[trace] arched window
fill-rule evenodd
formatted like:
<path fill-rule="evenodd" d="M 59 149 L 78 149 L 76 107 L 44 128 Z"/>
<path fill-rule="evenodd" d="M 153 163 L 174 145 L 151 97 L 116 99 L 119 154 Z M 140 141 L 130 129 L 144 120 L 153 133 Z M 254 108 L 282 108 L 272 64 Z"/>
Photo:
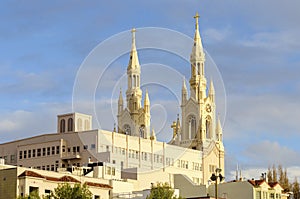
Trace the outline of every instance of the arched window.
<path fill-rule="evenodd" d="M 66 132 L 65 131 L 65 121 L 63 118 L 60 122 L 60 133 Z"/>
<path fill-rule="evenodd" d="M 139 131 L 140 137 L 145 138 L 145 127 L 146 126 L 142 125 L 141 126 L 139 129 Z"/>
<path fill-rule="evenodd" d="M 199 76 L 200 74 L 201 76 L 200 71 L 201 73 L 200 63 L 197 63 L 197 68 L 198 72 L 197 70 Z"/>
<path fill-rule="evenodd" d="M 209 117 L 207 117 L 206 120 L 206 138 L 210 139 L 211 137 L 211 122 Z"/>
<path fill-rule="evenodd" d="M 85 130 L 90 130 L 90 125 L 89 120 L 85 120 Z"/>
<path fill-rule="evenodd" d="M 82 131 L 83 130 L 82 127 L 82 120 L 80 117 L 77 121 L 77 127 L 78 131 Z"/>
<path fill-rule="evenodd" d="M 74 119 L 70 118 L 68 120 L 68 131 L 73 131 L 73 120 Z"/>
<path fill-rule="evenodd" d="M 189 115 L 188 124 L 188 131 L 189 139 L 194 139 L 196 136 L 196 132 L 197 128 L 196 124 L 196 120 L 195 116 L 191 115 L 190 117 Z"/>
<path fill-rule="evenodd" d="M 131 135 L 131 127 L 127 124 L 125 124 L 123 128 L 124 129 L 124 133 L 127 135 Z"/>
<path fill-rule="evenodd" d="M 136 87 L 136 75 L 133 75 L 133 87 Z"/>

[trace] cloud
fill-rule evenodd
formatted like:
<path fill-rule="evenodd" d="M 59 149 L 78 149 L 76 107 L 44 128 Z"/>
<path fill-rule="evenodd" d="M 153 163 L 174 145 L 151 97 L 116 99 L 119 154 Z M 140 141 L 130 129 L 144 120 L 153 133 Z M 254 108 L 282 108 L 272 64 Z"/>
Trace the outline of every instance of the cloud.
<path fill-rule="evenodd" d="M 243 152 L 244 155 L 251 161 L 253 165 L 269 166 L 273 164 L 281 164 L 286 167 L 287 166 L 295 166 L 299 165 L 300 161 L 299 162 L 300 156 L 300 152 L 292 150 L 286 146 L 282 146 L 277 142 L 272 142 L 268 140 L 267 140 L 256 143 L 255 143 L 247 147 Z"/>
<path fill-rule="evenodd" d="M 65 104 L 61 103 L 57 104 L 53 103 L 44 103 L 42 104 L 37 104 L 33 107 L 31 107 L 31 111 L 21 110 L 10 111 L 2 112 L 2 118 L 6 118 L 0 121 L 0 133 L 1 137 L 0 142 L 5 142 L 13 140 L 20 139 L 33 136 L 38 135 L 45 133 L 56 133 L 56 115 L 64 113 L 70 112 L 70 104 Z"/>

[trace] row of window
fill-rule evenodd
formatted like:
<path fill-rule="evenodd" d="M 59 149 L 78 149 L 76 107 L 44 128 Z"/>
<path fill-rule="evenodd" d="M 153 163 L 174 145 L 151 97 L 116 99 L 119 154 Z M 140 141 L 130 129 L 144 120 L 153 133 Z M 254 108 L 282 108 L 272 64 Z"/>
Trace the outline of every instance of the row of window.
<path fill-rule="evenodd" d="M 48 147 L 35 149 L 31 149 L 22 151 L 19 151 L 19 159 L 33 158 L 43 156 L 58 155 L 60 152 L 60 146 L 51 146 L 53 147 Z"/>
<path fill-rule="evenodd" d="M 268 198 L 268 192 L 262 191 L 264 192 L 260 191 L 256 191 L 256 199 L 268 199 Z M 276 194 L 274 193 L 270 193 L 270 197 L 269 198 L 272 199 L 281 199 L 281 194 L 277 193 Z"/>
<path fill-rule="evenodd" d="M 115 167 L 106 166 L 105 169 L 105 171 L 106 175 L 110 175 L 115 176 Z"/>
<path fill-rule="evenodd" d="M 197 171 L 202 171 L 202 169 L 201 164 L 196 162 L 192 162 L 192 163 L 193 164 L 189 164 L 189 161 L 185 160 L 177 160 L 177 166 L 178 168 L 191 169 Z M 191 165 L 191 167 L 189 166 Z"/>

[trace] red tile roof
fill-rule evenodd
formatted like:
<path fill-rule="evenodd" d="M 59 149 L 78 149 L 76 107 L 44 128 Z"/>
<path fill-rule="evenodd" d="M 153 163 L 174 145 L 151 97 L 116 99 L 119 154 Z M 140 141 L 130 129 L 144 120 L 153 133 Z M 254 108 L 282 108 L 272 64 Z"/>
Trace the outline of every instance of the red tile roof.
<path fill-rule="evenodd" d="M 112 189 L 112 186 L 105 184 L 100 183 L 86 182 L 87 185 L 90 186 L 98 187 Z"/>
<path fill-rule="evenodd" d="M 266 181 L 263 180 L 248 180 L 248 182 L 254 186 L 259 186 L 264 182 Z"/>
<path fill-rule="evenodd" d="M 66 175 L 60 178 L 51 177 L 47 176 L 44 176 L 36 172 L 28 170 L 26 170 L 21 174 L 17 177 L 33 177 L 45 179 L 50 181 L 63 182 L 70 182 L 81 183 L 78 180 L 70 176 L 68 176 Z M 90 182 L 84 182 L 89 186 L 91 186 L 103 188 L 112 189 L 112 186 L 111 186 L 107 184 L 98 183 Z"/>

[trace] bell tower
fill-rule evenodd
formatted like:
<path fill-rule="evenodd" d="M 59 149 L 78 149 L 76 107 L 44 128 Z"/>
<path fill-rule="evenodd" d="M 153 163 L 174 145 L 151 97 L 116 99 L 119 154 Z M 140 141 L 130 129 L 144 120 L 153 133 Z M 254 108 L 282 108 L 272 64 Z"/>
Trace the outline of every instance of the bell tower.
<path fill-rule="evenodd" d="M 149 96 L 147 90 L 144 99 L 144 107 L 141 103 L 142 99 L 142 91 L 140 87 L 141 68 L 139 62 L 138 55 L 136 47 L 136 39 L 135 37 L 136 29 L 133 28 L 131 31 L 132 35 L 132 44 L 130 54 L 129 62 L 127 68 L 127 80 L 126 100 L 127 104 L 124 109 L 122 93 L 120 90 L 120 93 L 118 103 L 118 132 L 134 136 L 138 136 L 144 138 L 150 138 L 150 103 Z"/>

